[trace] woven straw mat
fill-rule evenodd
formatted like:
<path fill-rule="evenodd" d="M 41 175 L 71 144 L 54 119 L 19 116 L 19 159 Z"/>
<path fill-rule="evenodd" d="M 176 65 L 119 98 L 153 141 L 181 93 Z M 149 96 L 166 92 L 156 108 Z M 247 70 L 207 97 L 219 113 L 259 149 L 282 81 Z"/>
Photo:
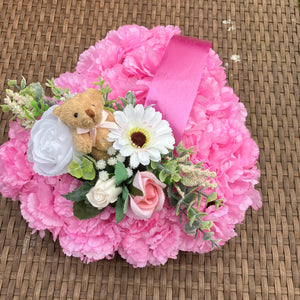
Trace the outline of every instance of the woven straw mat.
<path fill-rule="evenodd" d="M 261 170 L 261 180 L 257 187 L 263 198 L 263 207 L 258 211 L 248 210 L 243 224 L 236 226 L 237 236 L 228 242 L 222 249 L 203 255 L 181 252 L 176 260 L 170 260 L 163 266 L 135 269 L 118 255 L 112 260 L 105 260 L 86 265 L 76 258 L 66 257 L 48 232 L 43 240 L 37 234 L 33 234 L 25 221 L 21 218 L 19 203 L 2 197 L 0 207 L 0 247 L 1 253 L 0 276 L 0 299 L 300 299 L 299 272 L 300 248 L 299 203 L 300 188 L 299 167 L 300 147 L 299 136 L 300 114 L 299 88 L 300 82 L 300 60 L 299 56 L 300 26 L 298 0 L 186 0 L 90 0 L 81 1 L 71 0 L 0 0 L 0 80 L 1 102 L 4 97 L 8 79 L 21 79 L 22 74 L 30 82 L 40 81 L 44 83 L 47 78 L 57 77 L 67 71 L 73 72 L 80 54 L 100 39 L 104 38 L 109 30 L 116 29 L 121 25 L 134 23 L 148 27 L 171 24 L 180 26 L 183 34 L 213 41 L 213 48 L 224 62 L 229 83 L 249 111 L 246 124 L 260 149 L 260 156 L 258 166 Z M 7 142 L 10 114 L 0 112 L 0 144 Z M 231 60 L 232 53 L 240 55 L 241 61 L 235 62 Z M 232 25 L 225 25 L 223 20 L 232 20 Z M 227 30 L 233 25 L 233 30 Z"/>

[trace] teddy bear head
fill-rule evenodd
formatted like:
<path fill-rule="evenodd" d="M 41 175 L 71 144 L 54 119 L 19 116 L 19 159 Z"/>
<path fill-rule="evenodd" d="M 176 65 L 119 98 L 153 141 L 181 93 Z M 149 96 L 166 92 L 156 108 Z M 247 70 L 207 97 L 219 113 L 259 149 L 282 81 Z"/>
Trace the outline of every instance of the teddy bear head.
<path fill-rule="evenodd" d="M 53 111 L 53 114 L 59 117 L 63 123 L 70 127 L 75 128 L 80 128 L 89 129 L 100 123 L 102 119 L 102 114 L 104 107 L 104 100 L 100 91 L 99 90 L 90 88 L 84 92 L 76 95 L 74 97 L 67 100 L 61 105 L 56 107 Z"/>

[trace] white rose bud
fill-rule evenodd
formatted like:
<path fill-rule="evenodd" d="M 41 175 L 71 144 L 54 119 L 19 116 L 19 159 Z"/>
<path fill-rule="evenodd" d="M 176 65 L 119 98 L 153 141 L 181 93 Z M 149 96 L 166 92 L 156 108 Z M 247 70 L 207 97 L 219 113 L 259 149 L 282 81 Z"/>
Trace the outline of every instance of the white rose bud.
<path fill-rule="evenodd" d="M 105 208 L 108 204 L 116 202 L 120 193 L 122 192 L 122 188 L 120 187 L 116 187 L 115 178 L 116 177 L 113 177 L 108 180 L 104 181 L 103 181 L 99 179 L 94 187 L 90 189 L 90 190 L 86 196 L 91 205 L 99 209 Z"/>

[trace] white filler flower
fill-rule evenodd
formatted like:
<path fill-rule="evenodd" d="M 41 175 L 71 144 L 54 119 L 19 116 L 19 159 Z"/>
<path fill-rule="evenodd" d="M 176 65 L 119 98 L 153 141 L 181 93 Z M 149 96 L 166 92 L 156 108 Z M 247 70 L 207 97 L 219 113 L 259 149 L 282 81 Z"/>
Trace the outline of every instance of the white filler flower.
<path fill-rule="evenodd" d="M 117 111 L 114 113 L 115 121 L 119 127 L 118 129 L 112 129 L 108 136 L 109 141 L 114 142 L 113 147 L 118 150 L 122 156 L 126 157 L 130 156 L 130 166 L 133 168 L 137 168 L 139 164 L 148 165 L 151 160 L 157 162 L 161 160 L 161 154 L 167 154 L 169 150 L 173 149 L 175 140 L 168 122 L 166 120 L 162 120 L 162 114 L 156 111 L 151 107 L 144 108 L 140 103 L 134 107 L 130 104 L 125 107 L 124 111 Z"/>

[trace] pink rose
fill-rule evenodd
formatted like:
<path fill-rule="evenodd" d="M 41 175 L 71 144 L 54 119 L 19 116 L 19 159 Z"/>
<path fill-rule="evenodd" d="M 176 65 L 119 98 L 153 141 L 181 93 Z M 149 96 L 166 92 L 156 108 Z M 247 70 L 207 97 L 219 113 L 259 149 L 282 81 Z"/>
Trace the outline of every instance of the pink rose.
<path fill-rule="evenodd" d="M 137 172 L 132 185 L 143 192 L 143 196 L 136 196 L 134 197 L 130 196 L 130 202 L 131 208 L 134 214 L 143 219 L 150 218 L 153 213 L 162 209 L 164 204 L 165 196 L 163 189 L 167 186 L 158 180 L 152 173 L 148 172 Z"/>

